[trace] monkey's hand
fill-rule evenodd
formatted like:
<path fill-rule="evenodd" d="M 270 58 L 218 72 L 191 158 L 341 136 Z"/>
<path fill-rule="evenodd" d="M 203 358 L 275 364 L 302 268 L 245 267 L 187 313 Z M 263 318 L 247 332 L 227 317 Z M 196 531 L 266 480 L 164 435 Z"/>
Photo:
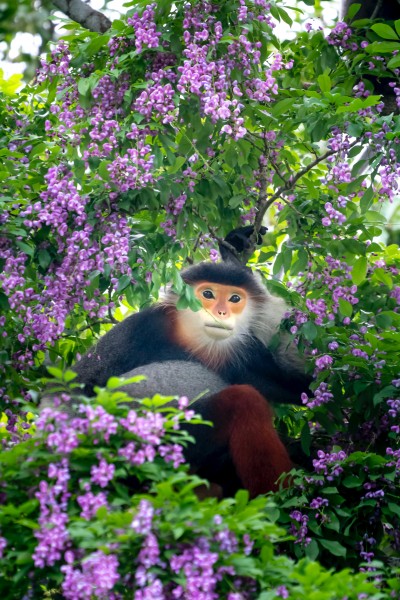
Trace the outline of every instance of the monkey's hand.
<path fill-rule="evenodd" d="M 225 237 L 225 241 L 231 245 L 238 253 L 242 253 L 242 252 L 251 248 L 252 243 L 250 239 L 254 231 L 254 226 L 252 225 L 237 228 L 233 230 Z M 262 226 L 258 232 L 257 237 L 256 244 L 261 246 L 262 242 L 262 236 L 266 234 L 267 230 L 266 226 Z"/>

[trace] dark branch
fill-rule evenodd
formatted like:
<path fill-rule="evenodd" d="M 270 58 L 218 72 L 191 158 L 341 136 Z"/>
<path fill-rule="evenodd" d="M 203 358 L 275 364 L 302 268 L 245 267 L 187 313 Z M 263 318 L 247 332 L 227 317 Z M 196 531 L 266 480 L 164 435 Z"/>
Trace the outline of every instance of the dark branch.
<path fill-rule="evenodd" d="M 337 152 L 337 150 L 330 150 L 318 157 L 301 170 L 294 176 L 289 178 L 284 184 L 280 186 L 274 194 L 268 198 L 265 190 L 261 189 L 258 204 L 258 211 L 254 226 L 255 231 L 254 235 L 256 235 L 260 229 L 265 214 L 268 209 L 279 197 L 293 189 L 298 180 L 314 168 L 318 164 L 322 162 Z M 348 146 L 351 148 L 360 142 L 358 139 Z"/>
<path fill-rule="evenodd" d="M 81 0 L 52 0 L 53 5 L 74 21 L 78 23 L 83 27 L 93 32 L 102 33 L 106 32 L 111 27 L 111 21 L 106 16 L 90 7 L 90 6 Z"/>

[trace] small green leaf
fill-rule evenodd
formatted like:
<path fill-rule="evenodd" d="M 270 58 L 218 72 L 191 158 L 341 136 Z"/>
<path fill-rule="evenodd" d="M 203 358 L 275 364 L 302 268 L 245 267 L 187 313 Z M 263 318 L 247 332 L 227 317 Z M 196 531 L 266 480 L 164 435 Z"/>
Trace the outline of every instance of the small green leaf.
<path fill-rule="evenodd" d="M 397 40 L 400 38 L 399 37 L 395 31 L 389 25 L 382 23 L 379 23 L 372 25 L 371 28 L 380 37 L 384 39 L 393 40 Z"/>
<path fill-rule="evenodd" d="M 38 258 L 39 264 L 42 269 L 47 269 L 51 262 L 51 256 L 47 250 L 43 248 L 38 251 Z"/>
<path fill-rule="evenodd" d="M 297 100 L 297 98 L 285 98 L 277 103 L 272 109 L 271 112 L 272 116 L 277 117 L 284 113 L 291 108 Z"/>
<path fill-rule="evenodd" d="M 347 11 L 347 13 L 344 20 L 346 21 L 346 23 L 353 19 L 353 17 L 357 14 L 361 7 L 361 5 L 360 3 L 356 3 L 350 5 Z"/>
<path fill-rule="evenodd" d="M 367 53 L 372 55 L 382 53 L 392 53 L 392 52 L 400 49 L 400 42 L 374 42 L 364 49 Z"/>
<path fill-rule="evenodd" d="M 318 332 L 317 328 L 313 322 L 309 321 L 308 321 L 301 326 L 301 332 L 305 337 L 308 341 L 312 342 L 317 336 Z"/>
<path fill-rule="evenodd" d="M 359 257 L 355 263 L 351 272 L 351 276 L 352 280 L 355 285 L 360 285 L 366 278 L 367 270 L 368 266 L 368 262 L 366 257 L 362 256 L 363 257 Z"/>
<path fill-rule="evenodd" d="M 387 64 L 388 68 L 393 69 L 398 68 L 400 65 L 400 53 L 389 60 Z"/>
<path fill-rule="evenodd" d="M 352 315 L 353 310 L 352 306 L 350 302 L 342 298 L 339 298 L 339 307 L 341 314 L 345 317 L 351 317 Z"/>
<path fill-rule="evenodd" d="M 81 95 L 84 96 L 87 94 L 90 88 L 91 84 L 91 82 L 89 78 L 83 78 L 79 80 L 78 85 L 78 90 Z"/>
<path fill-rule="evenodd" d="M 371 206 L 373 201 L 374 193 L 372 186 L 368 188 L 367 188 L 360 200 L 360 208 L 362 213 L 365 213 Z"/>
<path fill-rule="evenodd" d="M 173 164 L 168 168 L 168 172 L 171 174 L 175 174 L 185 163 L 186 162 L 186 158 L 182 156 L 178 156 Z"/>
<path fill-rule="evenodd" d="M 323 75 L 318 76 L 318 83 L 322 92 L 328 92 L 331 90 L 332 84 L 330 77 L 326 74 L 321 74 Z"/>
<path fill-rule="evenodd" d="M 346 477 L 345 477 L 342 482 L 343 485 L 348 488 L 359 488 L 362 483 L 359 477 L 357 476 L 351 475 Z"/>
<path fill-rule="evenodd" d="M 343 546 L 338 542 L 330 540 L 323 539 L 319 539 L 319 544 L 326 549 L 332 554 L 336 556 L 346 556 L 347 552 L 346 548 Z"/>

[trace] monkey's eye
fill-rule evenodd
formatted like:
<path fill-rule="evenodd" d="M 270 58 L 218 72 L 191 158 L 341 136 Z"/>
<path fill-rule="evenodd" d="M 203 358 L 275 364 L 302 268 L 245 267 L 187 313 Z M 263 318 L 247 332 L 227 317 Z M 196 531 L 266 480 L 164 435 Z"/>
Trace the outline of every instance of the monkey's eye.
<path fill-rule="evenodd" d="M 239 295 L 235 294 L 234 294 L 230 297 L 229 301 L 233 303 L 239 303 L 241 301 L 241 297 Z"/>
<path fill-rule="evenodd" d="M 214 299 L 214 295 L 212 291 L 210 290 L 205 290 L 202 292 L 202 296 L 206 299 Z"/>

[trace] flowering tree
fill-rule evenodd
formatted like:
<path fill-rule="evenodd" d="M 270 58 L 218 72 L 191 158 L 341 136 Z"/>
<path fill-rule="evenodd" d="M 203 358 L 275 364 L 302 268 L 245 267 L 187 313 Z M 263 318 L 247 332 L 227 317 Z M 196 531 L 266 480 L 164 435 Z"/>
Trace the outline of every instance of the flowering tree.
<path fill-rule="evenodd" d="M 325 599 L 398 592 L 399 580 L 385 576 L 384 563 L 394 570 L 399 546 L 399 361 L 400 252 L 387 222 L 395 221 L 395 205 L 400 169 L 398 128 L 400 120 L 373 91 L 370 76 L 386 78 L 395 101 L 400 95 L 399 77 L 400 23 L 340 22 L 329 33 L 308 22 L 290 40 L 274 34 L 276 24 L 292 24 L 299 14 L 279 1 L 250 0 L 138 3 L 101 35 L 81 28 L 58 43 L 43 61 L 33 83 L 17 94 L 4 82 L 0 105 L 3 126 L 0 262 L 2 432 L 6 449 L 2 456 L 5 508 L 0 508 L 0 547 L 5 559 L 5 588 L 38 597 L 42 585 L 51 596 L 53 587 L 67 598 L 116 597 L 157 598 L 301 598 L 321 589 Z M 42 414 L 33 439 L 37 392 L 43 387 L 45 353 L 60 369 L 51 371 L 68 384 L 74 377 L 66 368 L 128 310 L 145 306 L 168 281 L 181 296 L 179 307 L 190 306 L 191 298 L 178 273 L 182 263 L 217 257 L 216 244 L 238 224 L 253 224 L 257 233 L 265 219 L 270 227 L 260 249 L 244 257 L 266 277 L 266 285 L 294 307 L 285 325 L 308 360 L 314 381 L 300 408 L 278 408 L 278 427 L 288 438 L 297 439 L 313 464 L 311 472 L 295 472 L 294 486 L 276 495 L 274 508 L 263 499 L 197 503 L 179 465 L 185 436 L 173 435 L 174 425 L 189 414 L 161 419 L 153 403 L 138 426 L 134 412 L 124 414 L 110 390 L 99 392 L 98 404 L 83 405 L 72 426 L 63 412 Z M 375 581 L 341 572 L 334 581 L 314 559 L 327 566 L 363 568 Z M 193 591 L 206 576 L 208 587 L 196 596 Z M 284 526 L 291 535 L 289 540 L 271 520 Z M 168 565 L 166 577 L 159 576 L 159 564 Z M 131 499 L 126 477 L 138 493 Z M 340 597 L 338 580 L 347 584 Z"/>

